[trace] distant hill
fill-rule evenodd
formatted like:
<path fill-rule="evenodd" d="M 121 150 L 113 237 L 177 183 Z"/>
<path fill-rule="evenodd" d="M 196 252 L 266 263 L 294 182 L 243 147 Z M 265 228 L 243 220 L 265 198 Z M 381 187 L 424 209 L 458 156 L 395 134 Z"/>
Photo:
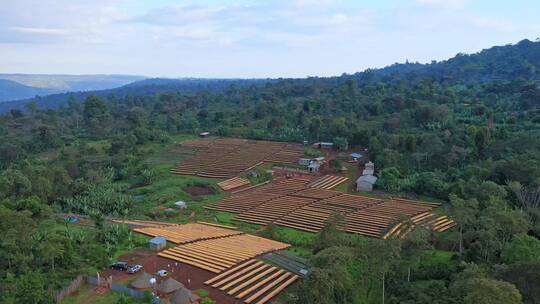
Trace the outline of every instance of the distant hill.
<path fill-rule="evenodd" d="M 0 103 L 0 113 L 8 111 L 12 109 L 24 109 L 25 104 L 34 99 L 40 108 L 55 108 L 66 103 L 68 99 L 72 97 L 79 101 L 84 100 L 87 96 L 94 95 L 104 97 L 108 97 L 113 95 L 120 96 L 130 95 L 135 96 L 149 96 L 165 92 L 175 92 L 183 94 L 192 94 L 203 91 L 214 92 L 227 89 L 233 86 L 240 88 L 253 85 L 257 86 L 278 81 L 274 79 L 206 79 L 188 78 L 180 79 L 152 78 L 134 82 L 118 88 L 102 90 L 77 92 L 70 92 L 13 101 Z"/>
<path fill-rule="evenodd" d="M 51 94 L 58 93 L 58 90 L 42 88 L 30 87 L 11 80 L 0 79 L 0 102 L 10 100 L 32 98 L 38 95 L 47 95 Z"/>
<path fill-rule="evenodd" d="M 525 39 L 516 44 L 511 44 L 503 46 L 495 46 L 473 54 L 459 54 L 454 57 L 447 60 L 428 64 L 413 63 L 395 64 L 384 68 L 370 71 L 376 75 L 387 79 L 389 78 L 415 80 L 421 78 L 434 78 L 440 80 L 454 82 L 484 82 L 501 80 L 502 81 L 511 81 L 519 78 L 527 80 L 540 80 L 540 41 L 535 42 Z M 362 76 L 363 73 L 357 73 L 356 76 Z"/>
<path fill-rule="evenodd" d="M 291 96 L 302 92 L 304 88 L 309 88 L 315 86 L 319 88 L 330 88 L 344 81 L 353 80 L 360 82 L 376 81 L 391 82 L 396 81 L 413 82 L 425 79 L 456 84 L 481 83 L 493 81 L 511 81 L 519 79 L 540 81 L 540 41 L 523 40 L 517 44 L 491 47 L 474 54 L 459 54 L 448 60 L 427 64 L 411 63 L 394 64 L 381 69 L 368 70 L 351 75 L 346 75 L 335 77 L 316 77 L 297 79 L 201 79 L 191 78 L 177 79 L 155 78 L 139 80 L 113 89 L 57 94 L 34 99 L 40 108 L 54 108 L 67 101 L 71 95 L 80 102 L 90 95 L 96 95 L 104 97 L 115 95 L 151 96 L 157 93 L 170 92 L 185 94 L 192 94 L 203 91 L 215 92 L 233 87 L 239 88 L 244 87 L 270 85 L 281 81 L 287 84 L 281 87 L 284 95 Z M 13 108 L 22 109 L 30 99 L 25 99 L 6 103 L 0 103 L 0 112 L 6 112 Z M 124 76 L 116 76 L 123 80 L 129 80 Z"/>
<path fill-rule="evenodd" d="M 108 89 L 122 86 L 132 82 L 138 81 L 146 78 L 147 77 L 132 75 L 66 75 L 44 74 L 0 74 L 0 79 L 5 79 L 14 81 L 32 87 L 53 89 L 66 92 L 69 91 L 83 91 Z"/>
<path fill-rule="evenodd" d="M 10 100 L 25 99 L 37 95 L 41 96 L 56 93 L 99 90 L 108 89 L 119 87 L 135 81 L 146 79 L 141 76 L 117 75 L 62 75 L 28 74 L 0 74 L 0 80 L 11 81 L 27 87 L 26 91 L 22 86 L 18 90 L 6 91 L 8 89 L 0 86 L 0 94 L 7 97 L 0 97 L 0 102 Z"/>

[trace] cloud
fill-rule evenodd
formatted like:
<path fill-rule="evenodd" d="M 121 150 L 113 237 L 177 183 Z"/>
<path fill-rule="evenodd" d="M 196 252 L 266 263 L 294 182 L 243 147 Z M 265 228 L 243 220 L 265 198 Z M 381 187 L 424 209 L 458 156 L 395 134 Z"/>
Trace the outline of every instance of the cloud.
<path fill-rule="evenodd" d="M 406 59 L 423 62 L 450 57 L 459 52 L 477 51 L 483 47 L 517 41 L 526 37 L 534 39 L 538 34 L 540 22 L 534 20 L 526 24 L 503 15 L 493 15 L 471 9 L 471 3 L 466 0 L 409 0 L 390 5 L 366 1 L 324 0 L 234 0 L 204 1 L 82 0 L 17 0 L 0 5 L 0 52 L 3 56 L 2 68 L 5 72 L 130 73 L 163 76 L 250 77 L 325 75 L 338 75 L 344 72 L 352 73 L 369 67 L 379 67 Z"/>
<path fill-rule="evenodd" d="M 449 10 L 460 10 L 464 9 L 466 4 L 466 0 L 416 0 L 416 4 L 417 3 L 424 6 L 428 6 L 434 8 Z"/>
<path fill-rule="evenodd" d="M 66 29 L 52 28 L 29 27 L 21 27 L 16 26 L 12 27 L 9 27 L 8 29 L 16 32 L 25 33 L 39 34 L 50 35 L 65 35 L 70 33 L 70 31 Z"/>

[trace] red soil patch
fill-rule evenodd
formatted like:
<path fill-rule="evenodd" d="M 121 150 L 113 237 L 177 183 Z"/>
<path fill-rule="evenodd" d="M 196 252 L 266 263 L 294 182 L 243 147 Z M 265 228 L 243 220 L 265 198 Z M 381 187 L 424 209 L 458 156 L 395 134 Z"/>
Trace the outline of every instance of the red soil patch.
<path fill-rule="evenodd" d="M 215 288 L 205 285 L 204 282 L 217 275 L 213 273 L 190 265 L 189 265 L 167 259 L 159 256 L 154 252 L 147 250 L 143 250 L 139 249 L 131 253 L 121 256 L 118 260 L 127 262 L 130 264 L 139 264 L 144 266 L 142 272 L 144 271 L 150 274 L 154 274 L 159 270 L 164 269 L 169 272 L 169 276 L 164 278 L 156 277 L 159 283 L 166 278 L 171 277 L 185 285 L 187 289 L 195 290 L 201 288 L 209 292 L 209 296 L 219 304 L 234 304 L 242 302 Z M 103 277 L 113 276 L 113 282 L 119 283 L 127 283 L 128 280 L 136 278 L 138 274 L 128 274 L 126 272 L 109 269 L 99 274 Z M 165 296 L 160 294 L 160 297 Z"/>
<path fill-rule="evenodd" d="M 205 186 L 190 186 L 183 188 L 183 192 L 184 191 L 192 196 L 199 196 L 210 195 L 214 194 L 214 192 L 212 188 Z"/>

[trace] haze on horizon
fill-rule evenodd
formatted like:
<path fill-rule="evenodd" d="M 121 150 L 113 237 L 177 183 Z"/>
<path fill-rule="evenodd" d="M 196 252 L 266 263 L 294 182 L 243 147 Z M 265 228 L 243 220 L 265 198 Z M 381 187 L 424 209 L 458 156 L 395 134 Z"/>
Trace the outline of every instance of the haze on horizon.
<path fill-rule="evenodd" d="M 332 76 L 385 66 L 395 62 L 444 60 L 460 52 L 473 53 L 491 46 L 517 42 L 523 39 L 536 40 L 540 35 L 540 2 L 532 0 L 505 1 L 473 0 L 427 0 L 349 1 L 311 0 L 243 1 L 213 0 L 195 1 L 161 0 L 152 1 L 134 0 L 101 0 L 87 1 L 22 0 L 3 3 L 0 7 L 0 73 L 79 74 L 129 74 L 156 77 L 194 77 L 227 78 Z"/>

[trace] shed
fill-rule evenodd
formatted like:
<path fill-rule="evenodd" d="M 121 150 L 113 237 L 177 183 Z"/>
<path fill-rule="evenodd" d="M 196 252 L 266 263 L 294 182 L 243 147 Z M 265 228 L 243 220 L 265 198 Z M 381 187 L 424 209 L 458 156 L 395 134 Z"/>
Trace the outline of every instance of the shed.
<path fill-rule="evenodd" d="M 364 165 L 364 169 L 362 173 L 362 175 L 373 175 L 374 173 L 374 163 L 370 161 Z"/>
<path fill-rule="evenodd" d="M 318 172 L 320 168 L 320 164 L 317 162 L 312 162 L 308 167 L 308 171 L 311 172 Z"/>
<path fill-rule="evenodd" d="M 316 161 L 320 163 L 324 162 L 325 161 L 325 157 L 318 157 L 314 159 Z"/>
<path fill-rule="evenodd" d="M 182 201 L 178 201 L 174 203 L 175 207 L 181 209 L 186 208 L 187 206 L 186 202 Z"/>
<path fill-rule="evenodd" d="M 332 149 L 334 147 L 334 143 L 330 142 L 318 142 L 313 144 L 314 147 L 326 149 Z"/>
<path fill-rule="evenodd" d="M 200 299 L 200 297 L 192 292 L 192 291 L 184 287 L 183 287 L 175 291 L 170 300 L 172 304 L 190 304 L 199 303 Z"/>
<path fill-rule="evenodd" d="M 168 294 L 173 292 L 182 288 L 185 286 L 181 283 L 172 278 L 168 278 L 160 283 L 158 286 L 158 291 L 161 293 Z"/>
<path fill-rule="evenodd" d="M 205 138 L 203 137 L 208 137 L 210 134 L 210 132 L 203 132 L 199 134 L 199 136 Z"/>
<path fill-rule="evenodd" d="M 167 241 L 165 237 L 161 236 L 156 236 L 149 241 L 149 247 L 151 250 L 158 251 L 163 250 L 166 246 Z"/>
<path fill-rule="evenodd" d="M 353 159 L 357 160 L 363 157 L 363 155 L 359 153 L 351 153 L 350 155 Z"/>
<path fill-rule="evenodd" d="M 152 288 L 152 283 L 151 285 L 150 281 L 153 277 L 149 274 L 145 272 L 143 272 L 132 282 L 131 282 L 130 286 L 137 289 L 147 289 Z"/>
<path fill-rule="evenodd" d="M 358 191 L 365 191 L 369 192 L 373 191 L 373 187 L 377 180 L 377 177 L 376 177 L 372 175 L 363 175 L 356 180 L 357 190 Z"/>
<path fill-rule="evenodd" d="M 298 162 L 299 165 L 304 166 L 309 166 L 310 162 L 311 164 L 311 159 L 309 158 L 300 158 Z"/>

